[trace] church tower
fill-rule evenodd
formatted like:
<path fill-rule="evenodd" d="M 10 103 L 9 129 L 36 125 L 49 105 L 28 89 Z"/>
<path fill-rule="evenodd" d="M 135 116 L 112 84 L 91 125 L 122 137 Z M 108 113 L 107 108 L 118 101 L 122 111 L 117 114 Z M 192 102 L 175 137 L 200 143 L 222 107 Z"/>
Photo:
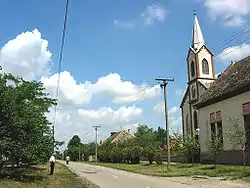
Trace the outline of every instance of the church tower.
<path fill-rule="evenodd" d="M 193 133 L 194 131 L 198 129 L 198 112 L 192 106 L 198 101 L 200 97 L 203 93 L 215 79 L 214 68 L 213 55 L 210 51 L 206 46 L 202 31 L 197 18 L 196 11 L 194 11 L 193 33 L 192 34 L 192 43 L 189 49 L 187 57 L 188 86 L 184 96 L 181 104 L 183 125 L 183 134 L 189 132 Z"/>

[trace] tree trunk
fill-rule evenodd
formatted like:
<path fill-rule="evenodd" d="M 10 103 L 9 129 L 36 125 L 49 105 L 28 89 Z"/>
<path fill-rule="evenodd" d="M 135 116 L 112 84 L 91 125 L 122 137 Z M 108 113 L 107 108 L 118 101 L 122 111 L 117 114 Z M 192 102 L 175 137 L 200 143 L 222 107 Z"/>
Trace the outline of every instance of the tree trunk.
<path fill-rule="evenodd" d="M 244 149 L 243 151 L 243 158 L 244 166 L 244 170 L 245 172 L 246 162 L 246 153 Z"/>

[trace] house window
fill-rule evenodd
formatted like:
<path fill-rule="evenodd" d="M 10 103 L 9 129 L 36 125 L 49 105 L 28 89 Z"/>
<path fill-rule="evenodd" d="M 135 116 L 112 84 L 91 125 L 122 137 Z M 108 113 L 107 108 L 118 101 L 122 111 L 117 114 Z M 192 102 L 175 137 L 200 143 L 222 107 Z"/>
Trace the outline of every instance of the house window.
<path fill-rule="evenodd" d="M 223 133 L 222 120 L 221 111 L 217 111 L 216 113 L 211 113 L 210 116 L 211 133 L 211 135 L 212 140 L 214 136 L 215 136 L 221 139 L 221 143 L 223 144 Z"/>
<path fill-rule="evenodd" d="M 196 96 L 196 92 L 194 84 L 191 88 L 192 98 L 195 98 Z"/>
<path fill-rule="evenodd" d="M 188 135 L 189 131 L 189 115 L 186 115 L 186 132 Z"/>
<path fill-rule="evenodd" d="M 195 65 L 193 60 L 191 63 L 191 76 L 194 77 L 195 75 Z"/>
<path fill-rule="evenodd" d="M 209 74 L 209 65 L 207 60 L 205 59 L 203 59 L 202 62 L 202 73 L 205 74 Z"/>
<path fill-rule="evenodd" d="M 243 104 L 243 108 L 244 124 L 245 131 L 246 141 L 246 147 L 249 148 L 250 144 L 250 102 L 248 103 Z"/>

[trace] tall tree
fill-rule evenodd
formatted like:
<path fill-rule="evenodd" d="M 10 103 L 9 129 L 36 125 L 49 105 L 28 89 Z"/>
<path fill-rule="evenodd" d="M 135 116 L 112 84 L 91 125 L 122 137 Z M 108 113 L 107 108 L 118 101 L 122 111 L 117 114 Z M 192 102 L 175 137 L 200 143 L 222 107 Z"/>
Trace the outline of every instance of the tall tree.
<path fill-rule="evenodd" d="M 34 81 L 26 81 L 21 78 L 8 74 L 0 74 L 0 95 L 1 99 L 0 112 L 0 138 L 2 138 L 0 145 L 3 154 L 19 164 L 19 161 L 30 163 L 45 162 L 51 153 L 52 139 L 50 124 L 45 114 L 48 113 L 51 106 L 56 105 L 56 101 L 50 98 L 46 93 L 42 83 Z"/>

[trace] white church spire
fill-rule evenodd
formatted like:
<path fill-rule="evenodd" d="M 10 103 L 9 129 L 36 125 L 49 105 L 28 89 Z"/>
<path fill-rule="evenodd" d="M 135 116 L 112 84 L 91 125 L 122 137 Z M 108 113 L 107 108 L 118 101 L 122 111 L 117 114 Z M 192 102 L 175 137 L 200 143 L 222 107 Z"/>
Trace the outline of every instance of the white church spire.
<path fill-rule="evenodd" d="M 192 47 L 195 50 L 199 49 L 201 46 L 205 44 L 205 43 L 201 29 L 196 15 L 196 10 L 194 10 L 194 19 L 193 32 Z"/>

